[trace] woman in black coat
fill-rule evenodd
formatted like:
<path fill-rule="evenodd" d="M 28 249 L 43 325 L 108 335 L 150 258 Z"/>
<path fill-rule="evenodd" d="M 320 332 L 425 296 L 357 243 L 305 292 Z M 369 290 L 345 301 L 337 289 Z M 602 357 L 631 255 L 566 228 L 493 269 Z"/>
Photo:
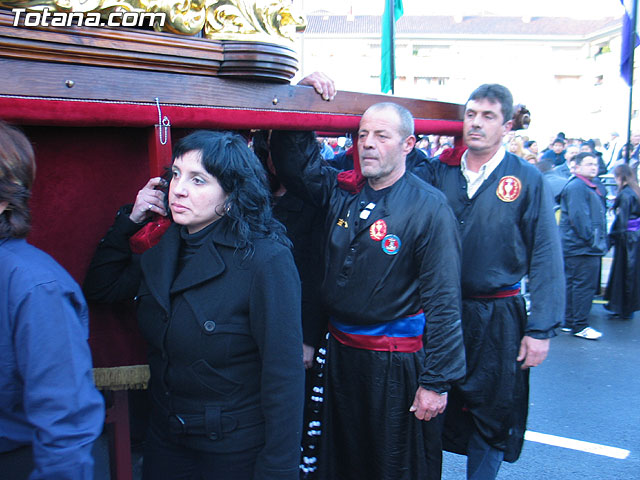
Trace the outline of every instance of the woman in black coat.
<path fill-rule="evenodd" d="M 616 318 L 630 319 L 635 311 L 640 309 L 640 266 L 637 261 L 640 254 L 640 189 L 631 169 L 626 163 L 614 168 L 614 175 L 618 188 L 618 194 L 613 206 L 616 216 L 611 228 L 610 236 L 611 242 L 614 246 L 614 255 L 605 297 L 608 301 L 606 308 L 612 312 L 611 317 Z"/>
<path fill-rule="evenodd" d="M 177 142 L 173 154 L 172 174 L 165 201 L 164 180 L 153 177 L 139 193 L 132 208 L 120 211 L 117 220 L 99 246 L 85 282 L 85 292 L 90 299 L 112 302 L 136 296 L 139 327 L 149 346 L 151 420 L 144 454 L 143 479 L 293 480 L 298 478 L 304 375 L 302 356 L 299 279 L 282 225 L 273 219 L 264 171 L 242 137 L 228 132 L 197 131 Z M 173 221 L 155 246 L 139 256 L 131 252 L 130 239 L 154 214 L 166 215 Z"/>

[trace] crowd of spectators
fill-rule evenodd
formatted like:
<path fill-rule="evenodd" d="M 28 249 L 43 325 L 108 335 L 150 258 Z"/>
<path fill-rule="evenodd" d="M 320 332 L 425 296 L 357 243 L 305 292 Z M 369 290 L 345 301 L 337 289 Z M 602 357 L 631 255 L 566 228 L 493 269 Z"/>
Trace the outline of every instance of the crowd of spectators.
<path fill-rule="evenodd" d="M 615 228 L 626 235 L 606 237 L 607 225 L 591 229 L 598 232 L 602 241 L 596 252 L 589 250 L 587 256 L 579 256 L 575 250 L 566 246 L 581 236 L 575 231 L 577 223 L 584 226 L 586 231 L 604 218 L 604 212 L 608 210 L 611 214 L 610 218 L 621 218 L 620 197 L 625 186 L 637 184 L 638 168 L 640 153 L 640 132 L 634 132 L 630 139 L 630 150 L 627 158 L 627 146 L 616 133 L 612 133 L 610 138 L 604 145 L 597 139 L 569 138 L 560 131 L 544 149 L 539 150 L 536 140 L 511 132 L 505 137 L 504 145 L 508 150 L 535 165 L 542 173 L 556 203 L 556 216 L 562 233 L 565 257 L 565 273 L 567 280 L 567 315 L 562 330 L 583 338 L 594 340 L 601 337 L 601 332 L 589 327 L 586 321 L 593 296 L 600 293 L 600 280 L 602 275 L 601 258 L 612 246 L 617 267 L 610 277 L 604 296 L 610 303 L 607 308 L 622 318 L 629 319 L 636 308 L 637 294 L 635 275 L 628 276 L 635 270 L 635 252 L 629 252 L 627 243 L 613 241 L 636 233 L 632 228 L 627 234 L 627 223 L 635 221 L 633 212 L 628 215 L 631 220 L 624 217 Z M 580 276 L 576 272 L 573 264 L 582 265 L 583 259 L 592 260 L 591 272 L 585 278 L 597 277 L 596 288 L 576 286 Z M 583 174 L 590 157 L 594 165 L 593 176 Z M 633 259 L 633 265 L 628 265 L 620 260 L 621 253 Z M 577 314 L 580 297 L 585 297 L 583 312 Z M 633 191 L 631 186 L 624 191 L 635 201 L 636 195 L 628 194 Z M 622 292 L 627 292 L 622 300 L 611 303 L 611 298 L 621 298 Z M 591 239 L 585 243 L 592 250 L 595 243 Z M 579 178 L 584 182 L 570 183 Z M 570 298 L 576 299 L 572 308 Z M 585 200 L 593 197 L 591 204 Z M 626 177 L 620 172 L 629 172 Z M 624 183 L 619 179 L 628 178 Z M 594 208 L 601 205 L 603 209 Z"/>

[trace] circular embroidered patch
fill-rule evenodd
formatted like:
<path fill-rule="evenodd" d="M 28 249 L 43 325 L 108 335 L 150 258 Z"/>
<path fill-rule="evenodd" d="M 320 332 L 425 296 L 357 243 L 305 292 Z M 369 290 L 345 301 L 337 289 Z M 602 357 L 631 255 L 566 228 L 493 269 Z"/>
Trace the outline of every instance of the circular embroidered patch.
<path fill-rule="evenodd" d="M 397 254 L 400 250 L 401 242 L 398 236 L 390 234 L 384 237 L 382 241 L 382 249 L 385 253 L 389 255 L 393 255 Z"/>
<path fill-rule="evenodd" d="M 497 189 L 496 193 L 499 199 L 505 202 L 512 202 L 518 198 L 521 192 L 522 186 L 520 181 L 517 177 L 511 176 L 505 176 L 500 179 Z"/>
<path fill-rule="evenodd" d="M 385 221 L 380 219 L 373 223 L 370 227 L 369 231 L 371 239 L 375 241 L 380 241 L 386 236 L 387 232 L 387 225 Z"/>

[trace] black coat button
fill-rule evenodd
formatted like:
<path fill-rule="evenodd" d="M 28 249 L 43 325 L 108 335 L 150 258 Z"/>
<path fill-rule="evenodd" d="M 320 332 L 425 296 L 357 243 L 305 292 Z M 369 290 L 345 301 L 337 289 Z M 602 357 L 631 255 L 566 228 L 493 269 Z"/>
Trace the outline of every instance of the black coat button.
<path fill-rule="evenodd" d="M 214 321 L 208 320 L 203 324 L 204 329 L 208 332 L 213 332 L 215 329 L 216 325 Z"/>

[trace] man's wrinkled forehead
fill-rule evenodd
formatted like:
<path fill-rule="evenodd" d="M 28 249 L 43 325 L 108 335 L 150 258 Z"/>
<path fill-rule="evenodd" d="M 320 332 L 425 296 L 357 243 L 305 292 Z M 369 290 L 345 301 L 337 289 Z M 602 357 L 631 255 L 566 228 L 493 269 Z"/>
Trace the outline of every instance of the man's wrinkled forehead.
<path fill-rule="evenodd" d="M 378 108 L 370 107 L 362 116 L 359 123 L 359 130 L 376 131 L 384 131 L 397 130 L 397 127 L 400 122 L 400 119 L 396 111 L 391 108 L 379 107 Z"/>

